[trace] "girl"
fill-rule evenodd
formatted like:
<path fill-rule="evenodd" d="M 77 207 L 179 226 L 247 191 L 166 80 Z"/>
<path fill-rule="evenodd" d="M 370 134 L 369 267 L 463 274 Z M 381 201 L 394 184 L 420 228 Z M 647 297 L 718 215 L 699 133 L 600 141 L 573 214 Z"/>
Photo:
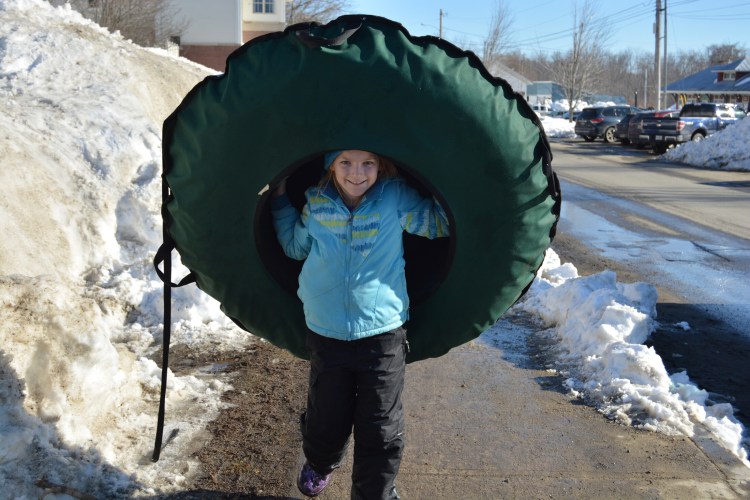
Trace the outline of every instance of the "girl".
<path fill-rule="evenodd" d="M 316 496 L 328 485 L 333 471 L 342 462 L 353 427 L 354 447 L 351 498 L 356 499 L 399 499 L 394 484 L 402 456 L 404 419 L 401 398 L 408 345 L 404 324 L 408 318 L 409 299 L 405 280 L 402 231 L 431 238 L 449 236 L 447 217 L 435 199 L 422 197 L 398 177 L 394 164 L 371 151 L 347 150 L 327 153 L 324 160 L 326 174 L 318 185 L 305 191 L 306 202 L 300 215 L 289 202 L 284 181 L 274 192 L 272 211 L 277 237 L 286 255 L 305 262 L 300 273 L 298 295 L 302 301 L 308 332 L 307 343 L 311 360 L 307 409 L 302 422 L 303 448 L 306 460 L 298 476 L 298 489 L 307 496 Z"/>

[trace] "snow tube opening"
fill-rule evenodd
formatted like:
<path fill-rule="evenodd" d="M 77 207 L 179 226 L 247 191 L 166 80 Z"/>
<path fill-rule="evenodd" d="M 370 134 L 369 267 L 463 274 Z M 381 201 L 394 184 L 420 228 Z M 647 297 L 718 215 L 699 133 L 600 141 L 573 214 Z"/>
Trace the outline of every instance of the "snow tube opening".
<path fill-rule="evenodd" d="M 450 267 L 455 246 L 455 237 L 429 239 L 404 233 L 404 252 L 407 286 L 411 307 L 417 306 L 435 292 L 447 274 Z M 303 263 L 286 256 L 278 242 L 272 222 L 270 196 L 266 195 L 259 200 L 254 223 L 254 241 L 258 249 L 258 254 L 269 272 L 287 292 L 296 297 L 299 276 Z M 312 159 L 304 162 L 299 166 L 293 166 L 292 171 L 287 180 L 287 192 L 293 206 L 301 211 L 305 202 L 304 193 L 308 187 L 317 185 L 323 171 L 323 155 L 318 155 Z M 406 179 L 410 186 L 416 189 L 424 196 L 433 196 L 440 199 L 453 228 L 455 220 L 443 197 L 430 186 L 427 180 L 401 166 L 397 166 L 400 176 Z"/>
<path fill-rule="evenodd" d="M 165 226 L 183 262 L 194 273 L 198 287 L 222 303 L 222 310 L 242 328 L 306 358 L 303 307 L 296 294 L 300 263 L 283 256 L 271 224 L 268 188 L 287 176 L 291 201 L 300 208 L 303 189 L 318 182 L 322 171 L 322 154 L 330 150 L 357 149 L 372 151 L 393 160 L 411 185 L 438 198 L 451 218 L 451 237 L 432 241 L 406 235 L 404 244 L 411 306 L 408 327 L 411 350 L 407 362 L 438 356 L 480 334 L 518 300 L 530 285 L 552 239 L 560 213 L 561 195 L 552 169 L 550 148 L 539 121 L 524 99 L 505 82 L 490 75 L 475 55 L 434 37 L 413 37 L 398 23 L 372 16 L 344 16 L 326 25 L 302 24 L 252 40 L 229 56 L 225 73 L 199 83 L 165 122 L 163 135 L 164 177 L 171 194 L 163 210 Z"/>

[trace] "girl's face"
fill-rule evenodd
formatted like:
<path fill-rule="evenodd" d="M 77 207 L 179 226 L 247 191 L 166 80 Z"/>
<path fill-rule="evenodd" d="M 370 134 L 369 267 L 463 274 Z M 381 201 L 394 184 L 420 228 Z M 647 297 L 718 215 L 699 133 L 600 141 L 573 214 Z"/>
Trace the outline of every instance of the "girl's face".
<path fill-rule="evenodd" d="M 370 152 L 358 150 L 345 150 L 336 158 L 331 167 L 336 182 L 345 201 L 349 206 L 356 207 L 368 189 L 374 185 L 378 176 L 380 165 L 378 156 Z"/>

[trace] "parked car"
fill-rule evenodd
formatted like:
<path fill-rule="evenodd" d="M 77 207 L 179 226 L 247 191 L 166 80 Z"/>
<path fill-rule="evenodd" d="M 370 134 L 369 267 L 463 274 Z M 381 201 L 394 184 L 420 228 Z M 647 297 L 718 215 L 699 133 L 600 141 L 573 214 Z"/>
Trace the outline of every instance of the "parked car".
<path fill-rule="evenodd" d="M 616 124 L 614 135 L 616 140 L 618 140 L 623 145 L 627 145 L 631 143 L 628 137 L 628 128 L 630 120 L 637 114 L 632 113 L 625 116 L 621 121 Z"/>
<path fill-rule="evenodd" d="M 648 141 L 655 153 L 662 154 L 671 146 L 677 145 L 690 141 L 699 141 L 719 130 L 737 121 L 737 116 L 733 105 L 718 103 L 693 103 L 695 104 L 685 104 L 677 117 L 657 117 L 643 121 L 643 128 L 640 138 Z"/>
<path fill-rule="evenodd" d="M 734 108 L 735 116 L 738 119 L 743 119 L 747 116 L 748 112 L 739 104 L 736 104 L 732 107 Z"/>
<path fill-rule="evenodd" d="M 616 140 L 614 134 L 616 125 L 626 116 L 641 110 L 630 106 L 608 106 L 604 107 L 596 107 L 584 108 L 579 115 L 574 129 L 576 134 L 588 142 L 594 141 L 597 138 L 602 137 L 606 143 L 612 143 Z"/>
<path fill-rule="evenodd" d="M 674 117 L 679 115 L 678 110 L 660 110 L 658 111 L 653 111 L 637 113 L 632 117 L 628 123 L 627 137 L 630 144 L 639 148 L 642 148 L 649 145 L 649 138 L 643 134 L 643 124 L 644 120 L 648 120 L 665 117 Z"/>

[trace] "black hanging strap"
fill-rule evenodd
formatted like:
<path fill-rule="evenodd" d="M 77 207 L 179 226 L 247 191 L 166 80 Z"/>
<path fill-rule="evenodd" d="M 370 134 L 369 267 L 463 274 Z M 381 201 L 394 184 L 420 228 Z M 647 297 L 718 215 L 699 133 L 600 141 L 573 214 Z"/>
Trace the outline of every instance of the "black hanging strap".
<path fill-rule="evenodd" d="M 175 242 L 168 233 L 165 214 L 166 205 L 170 198 L 170 191 L 165 179 L 163 177 L 162 185 L 163 243 L 157 251 L 154 260 L 154 266 L 157 273 L 164 284 L 163 352 L 161 382 L 161 388 L 155 444 L 151 460 L 156 463 L 159 459 L 162 446 L 165 411 L 170 340 L 171 336 L 171 288 L 180 287 L 195 281 L 195 275 L 191 272 L 176 284 L 172 283 L 172 262 L 171 253 L 175 246 Z M 158 268 L 163 262 L 164 271 Z"/>
<path fill-rule="evenodd" d="M 156 272 L 159 277 L 165 285 L 165 288 L 178 288 L 196 281 L 195 275 L 191 272 L 183 278 L 176 284 L 171 282 L 171 253 L 175 248 L 174 241 L 166 234 L 164 243 L 159 248 L 156 253 L 153 261 Z M 163 263 L 164 265 L 164 272 L 158 267 Z"/>

